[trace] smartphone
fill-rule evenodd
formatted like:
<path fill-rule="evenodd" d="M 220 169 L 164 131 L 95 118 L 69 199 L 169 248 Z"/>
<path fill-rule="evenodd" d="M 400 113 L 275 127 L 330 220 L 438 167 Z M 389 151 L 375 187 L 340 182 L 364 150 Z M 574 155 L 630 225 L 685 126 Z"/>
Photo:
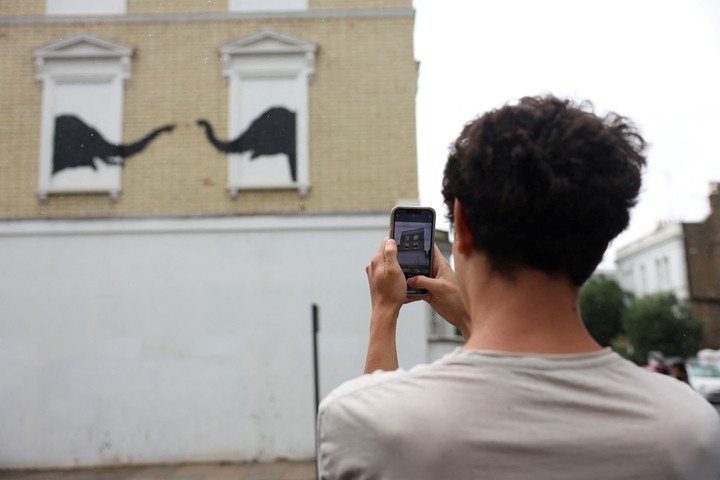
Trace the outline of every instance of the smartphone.
<path fill-rule="evenodd" d="M 395 240 L 398 250 L 398 261 L 405 275 L 406 279 L 417 275 L 432 276 L 433 252 L 435 225 L 435 210 L 428 207 L 413 207 L 397 206 L 391 211 L 390 222 L 390 237 Z M 423 295 L 429 292 L 424 289 L 415 289 L 408 287 L 407 295 Z"/>

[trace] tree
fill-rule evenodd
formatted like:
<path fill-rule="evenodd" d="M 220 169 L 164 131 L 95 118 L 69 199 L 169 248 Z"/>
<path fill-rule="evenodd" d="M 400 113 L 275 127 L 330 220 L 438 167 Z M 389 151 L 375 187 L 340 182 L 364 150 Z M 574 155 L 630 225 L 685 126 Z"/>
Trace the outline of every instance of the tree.
<path fill-rule="evenodd" d="M 621 334 L 614 338 L 611 342 L 611 349 L 626 359 L 633 359 L 631 354 L 632 350 L 630 345 L 628 341 L 627 335 Z"/>
<path fill-rule="evenodd" d="M 589 332 L 598 343 L 603 346 L 610 346 L 613 339 L 623 332 L 622 319 L 628 300 L 627 294 L 621 288 L 617 281 L 604 275 L 599 275 L 591 278 L 581 289 L 579 299 L 581 316 Z"/>
<path fill-rule="evenodd" d="M 629 342 L 632 347 L 632 359 L 638 363 L 645 364 L 649 352 L 655 350 L 662 352 L 666 356 L 689 357 L 697 352 L 702 333 L 702 324 L 692 316 L 689 304 L 685 302 L 680 302 L 673 293 L 660 293 L 641 298 L 634 301 L 627 310 L 623 319 L 623 323 Z"/>

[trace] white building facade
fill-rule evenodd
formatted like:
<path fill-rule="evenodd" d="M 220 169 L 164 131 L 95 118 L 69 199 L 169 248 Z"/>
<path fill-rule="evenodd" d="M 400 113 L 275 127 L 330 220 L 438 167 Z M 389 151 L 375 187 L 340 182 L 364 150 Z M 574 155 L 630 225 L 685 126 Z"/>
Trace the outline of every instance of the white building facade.
<path fill-rule="evenodd" d="M 5 468 L 71 467 L 84 465 L 229 460 L 307 459 L 314 456 L 314 396 L 311 305 L 318 304 L 320 314 L 319 363 L 321 398 L 341 383 L 362 373 L 368 340 L 370 304 L 364 267 L 387 232 L 388 215 L 335 215 L 40 221 L 0 222 L 0 270 L 14 274 L 0 276 L 0 318 L 4 318 L 0 352 L 0 411 L 0 465 Z M 429 361 L 427 309 L 420 301 L 403 307 L 398 329 L 398 354 L 404 368 Z"/>
<path fill-rule="evenodd" d="M 688 280 L 686 254 L 682 225 L 678 223 L 662 224 L 653 232 L 618 250 L 616 256 L 618 279 L 622 288 L 638 297 L 661 292 L 671 292 L 681 299 L 688 299 Z"/>

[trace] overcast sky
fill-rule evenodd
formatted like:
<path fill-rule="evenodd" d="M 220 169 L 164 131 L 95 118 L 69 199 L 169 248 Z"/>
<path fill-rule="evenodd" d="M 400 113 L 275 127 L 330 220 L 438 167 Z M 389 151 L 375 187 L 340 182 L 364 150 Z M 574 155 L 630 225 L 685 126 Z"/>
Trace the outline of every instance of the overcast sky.
<path fill-rule="evenodd" d="M 630 228 L 614 241 L 601 267 L 613 268 L 616 249 L 652 231 L 660 220 L 699 221 L 708 214 L 709 181 L 720 181 L 720 0 L 415 0 L 416 16 L 415 54 L 420 63 L 417 100 L 420 201 L 444 213 L 440 187 L 449 144 L 456 138 L 464 124 L 482 112 L 526 95 L 546 93 L 592 100 L 599 114 L 612 110 L 634 119 L 650 145 L 640 204 L 633 211 Z"/>

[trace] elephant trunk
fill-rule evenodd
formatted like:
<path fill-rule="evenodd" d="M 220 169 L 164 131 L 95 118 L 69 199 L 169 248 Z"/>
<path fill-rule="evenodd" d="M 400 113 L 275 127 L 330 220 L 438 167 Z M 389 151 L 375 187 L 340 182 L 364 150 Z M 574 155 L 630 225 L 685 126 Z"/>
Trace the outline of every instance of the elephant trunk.
<path fill-rule="evenodd" d="M 138 153 L 141 151 L 158 136 L 166 132 L 171 132 L 175 126 L 171 124 L 156 129 L 146 136 L 138 141 L 128 145 L 118 145 L 115 155 L 125 158 L 129 157 Z"/>
<path fill-rule="evenodd" d="M 213 145 L 219 150 L 226 153 L 238 152 L 236 142 L 225 142 L 220 140 L 215 136 L 213 128 L 211 124 L 205 120 L 201 119 L 196 121 L 198 125 L 204 128 L 206 136 L 209 142 Z"/>

